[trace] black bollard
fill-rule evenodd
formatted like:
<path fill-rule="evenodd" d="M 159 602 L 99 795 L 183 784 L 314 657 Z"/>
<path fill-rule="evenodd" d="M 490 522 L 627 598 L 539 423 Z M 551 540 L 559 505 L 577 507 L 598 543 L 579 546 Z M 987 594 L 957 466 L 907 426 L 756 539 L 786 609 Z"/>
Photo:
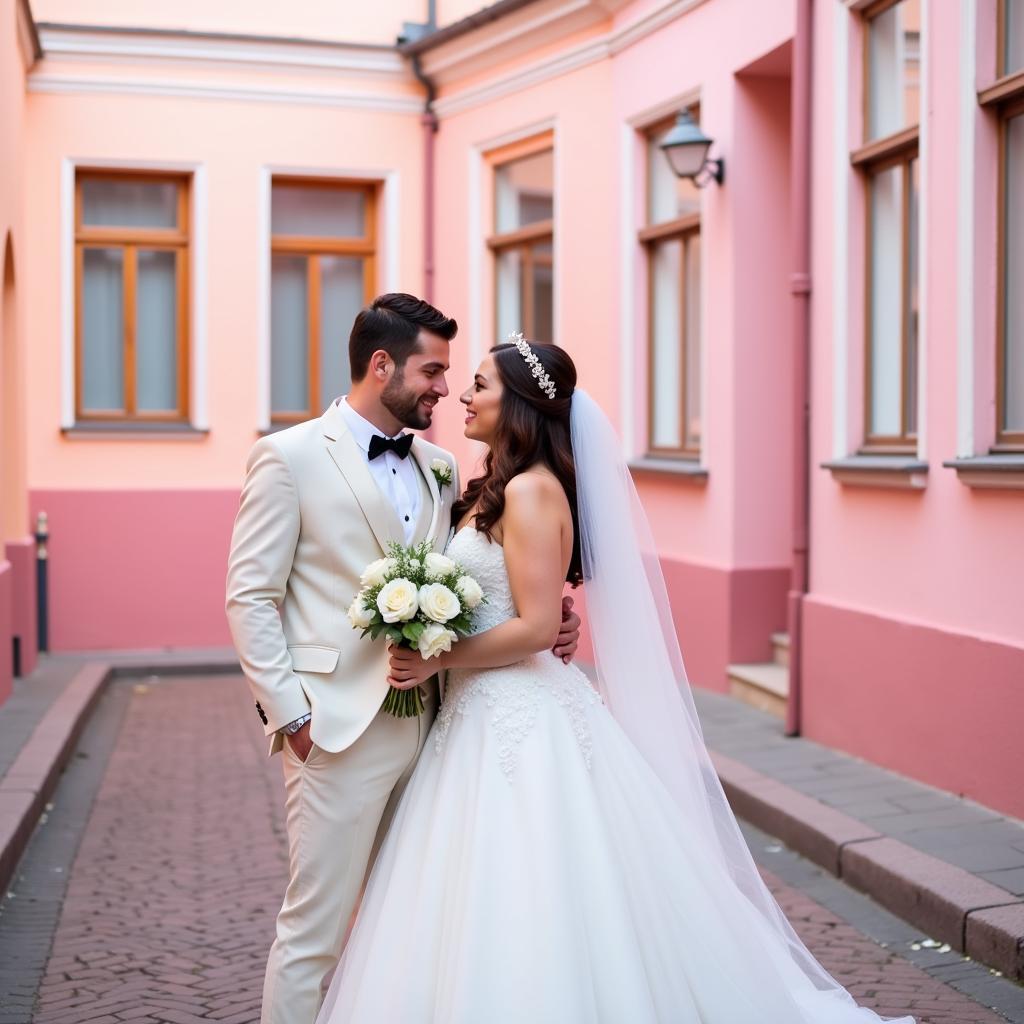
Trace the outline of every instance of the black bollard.
<path fill-rule="evenodd" d="M 38 651 L 43 652 L 48 651 L 48 545 L 49 535 L 47 514 L 41 511 L 37 516 L 35 537 L 37 545 L 37 623 Z"/>

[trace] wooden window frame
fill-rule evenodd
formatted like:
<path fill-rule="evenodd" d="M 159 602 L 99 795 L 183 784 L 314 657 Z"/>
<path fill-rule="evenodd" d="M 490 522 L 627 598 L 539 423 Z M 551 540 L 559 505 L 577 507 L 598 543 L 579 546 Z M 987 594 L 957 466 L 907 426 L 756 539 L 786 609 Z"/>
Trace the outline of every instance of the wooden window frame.
<path fill-rule="evenodd" d="M 996 318 L 995 442 L 989 450 L 993 453 L 1021 453 L 1024 449 L 1024 431 L 1004 430 L 1007 332 L 1006 314 L 1007 254 L 1008 242 L 1006 230 L 1008 184 L 1006 175 L 1007 137 L 1010 121 L 1024 115 L 1024 69 L 1006 74 L 1004 61 L 1005 51 L 1006 0 L 999 0 L 997 10 L 997 80 L 978 93 L 979 103 L 998 119 L 997 223 Z"/>
<path fill-rule="evenodd" d="M 647 385 L 646 454 L 653 458 L 670 459 L 682 462 L 699 462 L 702 446 L 687 444 L 689 422 L 687 363 L 687 278 L 686 245 L 693 237 L 701 235 L 702 218 L 699 211 L 665 221 L 650 223 L 650 194 L 645 196 L 645 219 L 649 224 L 637 231 L 637 242 L 644 248 L 647 280 Z M 680 379 L 679 383 L 680 427 L 680 444 L 673 446 L 654 444 L 655 423 L 654 380 L 655 375 L 654 326 L 655 281 L 653 266 L 656 249 L 660 244 L 677 241 L 683 246 L 680 276 Z M 649 146 L 654 139 L 664 134 L 675 124 L 676 115 L 672 114 L 643 127 L 645 158 L 650 159 Z M 686 109 L 698 124 L 700 119 L 700 102 L 686 103 Z M 646 187 L 650 189 L 650 168 L 647 168 Z"/>
<path fill-rule="evenodd" d="M 360 179 L 328 179 L 317 177 L 274 175 L 271 182 L 271 204 L 274 186 L 325 188 L 348 192 L 360 192 L 364 197 L 364 235 L 360 237 L 326 237 L 271 234 L 271 257 L 280 254 L 306 258 L 308 385 L 306 410 L 275 412 L 271 406 L 271 425 L 277 427 L 302 422 L 315 416 L 320 401 L 321 365 L 320 339 L 321 335 L 320 309 L 321 289 L 320 259 L 324 256 L 347 256 L 363 258 L 363 305 L 370 305 L 376 293 L 377 257 L 377 222 L 378 182 Z"/>
<path fill-rule="evenodd" d="M 81 423 L 114 422 L 140 424 L 188 423 L 190 411 L 190 334 L 189 330 L 191 177 L 183 173 L 78 167 L 75 176 L 74 229 L 75 347 L 75 419 Z M 149 251 L 168 251 L 176 253 L 177 406 L 174 410 L 137 411 L 136 283 L 137 252 L 140 248 Z M 84 348 L 83 325 L 84 295 L 84 250 L 95 248 L 118 249 L 122 251 L 123 323 L 123 409 L 84 410 Z M 163 184 L 174 183 L 178 188 L 177 225 L 174 229 L 134 227 L 87 226 L 83 224 L 82 183 L 86 180 L 114 180 Z"/>
<path fill-rule="evenodd" d="M 645 248 L 647 266 L 648 306 L 647 356 L 648 360 L 647 387 L 647 452 L 651 457 L 696 461 L 701 455 L 700 444 L 694 445 L 688 444 L 689 424 L 687 361 L 687 243 L 701 235 L 701 214 L 695 213 L 671 221 L 641 229 L 638 233 L 638 241 Z M 657 248 L 661 245 L 678 241 L 682 247 L 680 275 L 680 369 L 679 392 L 680 420 L 680 444 L 673 446 L 654 444 L 655 423 L 654 380 L 655 376 L 654 321 L 655 283 L 653 264 Z"/>
<path fill-rule="evenodd" d="M 861 175 L 865 198 L 864 309 L 863 441 L 857 450 L 861 454 L 915 454 L 917 450 L 918 425 L 909 423 L 907 396 L 911 355 L 908 330 L 909 318 L 906 306 L 911 292 L 910 271 L 910 250 L 916 239 L 910 238 L 912 164 L 920 155 L 920 124 L 905 127 L 886 136 L 864 143 L 850 153 L 850 163 Z M 900 165 L 903 169 L 901 281 L 902 306 L 900 353 L 901 377 L 900 402 L 900 433 L 896 435 L 875 435 L 871 433 L 873 388 L 872 327 L 871 311 L 874 296 L 872 266 L 873 233 L 871 212 L 872 194 L 877 175 Z M 863 29 L 862 100 L 862 140 L 868 137 L 870 93 L 870 21 L 895 6 L 903 0 L 878 0 L 859 11 Z M 920 413 L 920 394 L 915 405 Z M 919 271 L 923 254 L 918 253 Z M 916 378 L 911 386 L 918 387 Z"/>
<path fill-rule="evenodd" d="M 500 330 L 501 316 L 499 297 L 498 277 L 501 257 L 507 253 L 518 252 L 521 263 L 519 287 L 519 298 L 522 322 L 519 328 L 527 338 L 537 339 L 535 318 L 536 304 L 533 272 L 535 264 L 554 268 L 554 218 L 530 224 L 509 232 L 494 232 L 486 238 L 486 244 L 492 255 L 493 269 L 492 275 L 494 302 L 493 316 L 495 337 Z M 554 154 L 554 133 L 549 131 L 488 152 L 486 158 L 491 170 L 492 182 L 496 183 L 498 171 L 508 164 L 549 151 Z M 492 224 L 497 225 L 497 187 L 493 187 Z M 552 256 L 534 252 L 535 247 L 544 244 L 552 245 Z M 555 181 L 551 190 L 554 198 Z"/>

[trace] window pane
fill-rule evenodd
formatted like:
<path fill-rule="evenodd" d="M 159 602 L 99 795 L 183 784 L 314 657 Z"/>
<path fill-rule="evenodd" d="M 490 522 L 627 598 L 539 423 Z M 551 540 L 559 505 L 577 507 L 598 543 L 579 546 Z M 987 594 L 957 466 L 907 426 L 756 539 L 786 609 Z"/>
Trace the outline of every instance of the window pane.
<path fill-rule="evenodd" d="M 137 381 L 136 404 L 139 412 L 178 410 L 177 387 L 177 286 L 176 253 L 167 251 L 139 250 L 136 255 L 137 264 L 136 299 L 136 377 Z"/>
<path fill-rule="evenodd" d="M 86 411 L 121 410 L 124 406 L 124 375 L 123 252 L 119 249 L 85 249 L 83 253 L 83 276 L 81 301 L 82 349 L 82 406 Z"/>
<path fill-rule="evenodd" d="M 669 129 L 667 127 L 649 138 L 647 147 L 648 187 L 648 223 L 653 224 L 676 219 L 700 211 L 700 191 L 692 180 L 680 178 L 673 171 L 666 156 L 657 145 Z"/>
<path fill-rule="evenodd" d="M 901 432 L 901 350 L 903 321 L 902 288 L 903 275 L 902 256 L 903 166 L 899 165 L 876 175 L 872 179 L 870 204 L 871 252 L 870 285 L 871 289 L 870 328 L 871 389 L 869 434 L 876 436 L 899 436 Z"/>
<path fill-rule="evenodd" d="M 701 368 L 701 241 L 699 233 L 689 236 L 685 244 L 686 271 L 685 316 L 686 324 L 685 351 L 685 371 L 686 393 L 685 397 L 686 429 L 686 448 L 699 449 L 701 441 L 701 390 L 700 386 Z"/>
<path fill-rule="evenodd" d="M 1024 431 L 1024 287 L 1021 283 L 1024 279 L 1024 115 L 1018 115 L 1006 124 L 1006 184 L 1004 236 L 1005 240 L 1004 309 L 1005 324 L 1003 398 L 1004 415 L 1002 429 L 1008 431 Z"/>
<path fill-rule="evenodd" d="M 521 300 L 522 282 L 522 257 L 519 249 L 499 251 L 497 258 L 497 286 L 496 291 L 498 334 L 499 341 L 505 342 L 510 332 L 521 331 L 526 332 L 526 326 L 522 321 L 522 304 Z"/>
<path fill-rule="evenodd" d="M 320 413 L 336 398 L 348 392 L 351 381 L 348 356 L 348 339 L 354 319 L 363 306 L 364 288 L 364 265 L 362 259 L 350 257 L 321 256 L 319 260 L 321 281 L 320 324 Z"/>
<path fill-rule="evenodd" d="M 1003 52 L 1003 74 L 1009 74 L 1024 69 L 1024 0 L 1005 0 L 1005 32 Z"/>
<path fill-rule="evenodd" d="M 101 226 L 167 228 L 177 228 L 179 185 L 173 182 L 152 182 L 127 179 L 106 179 L 82 178 L 82 219 L 85 226 Z"/>
<path fill-rule="evenodd" d="M 302 256 L 274 255 L 272 259 L 271 286 L 271 403 L 273 412 L 307 412 L 309 404 L 309 374 L 307 276 L 307 259 Z"/>
<path fill-rule="evenodd" d="M 910 183 L 908 237 L 906 241 L 908 278 L 906 288 L 905 305 L 907 350 L 906 369 L 906 378 L 904 382 L 904 399 L 907 417 L 905 427 L 907 435 L 916 437 L 917 431 L 919 288 L 918 280 L 919 272 L 918 230 L 919 216 L 919 159 L 914 159 L 910 165 Z"/>
<path fill-rule="evenodd" d="M 496 229 L 499 234 L 553 218 L 554 165 L 552 149 L 504 164 L 498 167 L 495 175 Z"/>
<path fill-rule="evenodd" d="M 533 323 L 529 326 L 528 335 L 538 341 L 550 343 L 554 341 L 553 322 L 553 250 L 551 242 L 534 245 L 532 253 Z"/>
<path fill-rule="evenodd" d="M 366 233 L 366 195 L 364 191 L 317 185 L 286 185 L 274 184 L 272 191 L 272 234 L 315 237 L 364 237 Z"/>
<path fill-rule="evenodd" d="M 650 266 L 652 279 L 651 366 L 652 409 L 650 447 L 655 448 L 677 448 L 681 446 L 681 376 L 682 322 L 683 242 L 677 238 L 659 244 L 653 249 Z"/>
<path fill-rule="evenodd" d="M 870 20 L 868 30 L 868 141 L 885 136 L 919 123 L 920 23 L 920 0 L 904 0 Z"/>

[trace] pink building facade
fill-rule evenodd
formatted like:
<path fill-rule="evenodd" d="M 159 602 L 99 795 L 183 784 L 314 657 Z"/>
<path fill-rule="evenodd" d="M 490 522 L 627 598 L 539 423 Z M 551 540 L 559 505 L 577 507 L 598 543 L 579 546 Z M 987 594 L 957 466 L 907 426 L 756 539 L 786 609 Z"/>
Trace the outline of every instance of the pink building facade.
<path fill-rule="evenodd" d="M 459 391 L 486 349 L 511 328 L 561 344 L 576 358 L 584 384 L 615 420 L 656 534 L 692 682 L 785 714 L 789 729 L 1021 816 L 1016 728 L 1024 707 L 1024 29 L 1021 0 L 842 2 L 838 0 L 505 0 L 481 11 L 465 1 L 438 4 L 439 29 L 419 35 L 426 5 L 409 0 L 363 10 L 311 0 L 281 14 L 254 14 L 243 5 L 183 3 L 143 24 L 125 0 L 30 0 L 1 24 L 0 231 L 5 235 L 2 452 L 6 561 L 0 573 L 0 656 L 18 635 L 22 672 L 32 668 L 34 554 L 28 536 L 38 512 L 48 513 L 51 649 L 214 647 L 228 642 L 222 610 L 224 561 L 246 453 L 261 432 L 312 414 L 346 386 L 342 353 L 353 314 L 372 293 L 400 289 L 425 294 L 460 321 L 449 383 Z M 721 184 L 705 171 L 701 189 L 674 176 L 658 144 L 680 111 L 689 109 L 724 165 Z M 468 473 L 479 454 L 464 440 L 456 401 L 441 405 L 433 439 L 455 450 Z"/>

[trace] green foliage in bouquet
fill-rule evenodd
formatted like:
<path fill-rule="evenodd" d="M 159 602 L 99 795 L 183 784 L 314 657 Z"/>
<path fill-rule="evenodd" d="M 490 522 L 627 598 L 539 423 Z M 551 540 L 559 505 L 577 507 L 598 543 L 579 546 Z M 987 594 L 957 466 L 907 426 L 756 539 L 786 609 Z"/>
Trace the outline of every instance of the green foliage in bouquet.
<path fill-rule="evenodd" d="M 348 616 L 352 625 L 374 641 L 384 635 L 390 643 L 416 650 L 427 660 L 451 649 L 451 644 L 472 631 L 474 611 L 485 598 L 478 583 L 454 561 L 432 551 L 429 541 L 407 547 L 397 543 L 390 544 L 387 556 L 368 565 L 360 578 L 363 587 L 350 606 Z M 422 695 L 418 687 L 402 691 L 392 686 L 381 708 L 397 717 L 413 717 L 423 713 Z"/>

